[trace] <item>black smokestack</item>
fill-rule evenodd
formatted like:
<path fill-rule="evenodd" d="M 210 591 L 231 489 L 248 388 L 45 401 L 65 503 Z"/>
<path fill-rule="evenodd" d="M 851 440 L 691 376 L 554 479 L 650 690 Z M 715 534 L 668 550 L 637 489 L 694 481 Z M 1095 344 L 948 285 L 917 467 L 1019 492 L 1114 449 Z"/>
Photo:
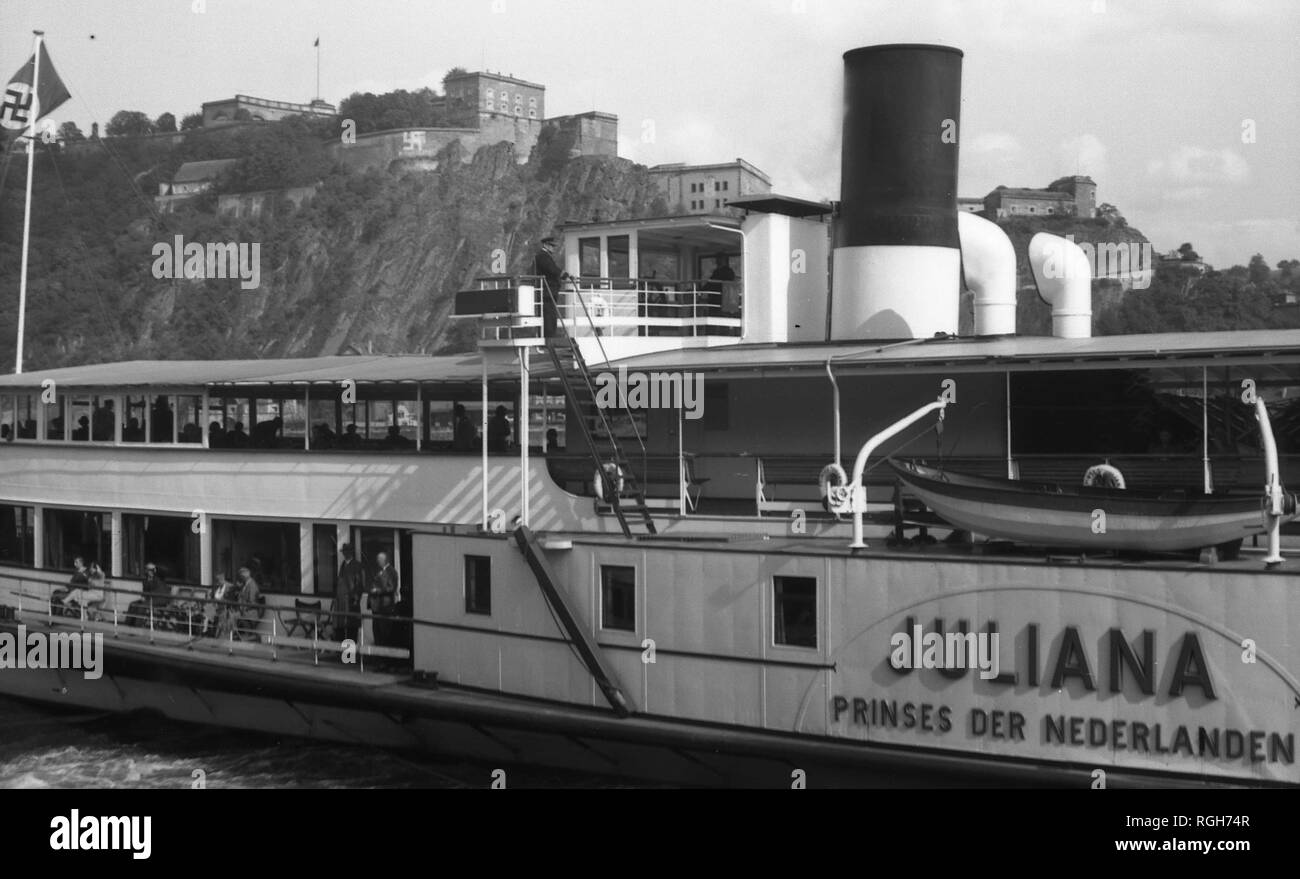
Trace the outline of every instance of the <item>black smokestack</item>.
<path fill-rule="evenodd" d="M 954 48 L 924 45 L 886 45 L 855 49 L 844 54 L 846 112 L 843 126 L 841 207 L 836 229 L 835 288 L 832 309 L 832 338 L 912 338 L 957 330 L 960 266 L 956 202 L 962 52 Z"/>

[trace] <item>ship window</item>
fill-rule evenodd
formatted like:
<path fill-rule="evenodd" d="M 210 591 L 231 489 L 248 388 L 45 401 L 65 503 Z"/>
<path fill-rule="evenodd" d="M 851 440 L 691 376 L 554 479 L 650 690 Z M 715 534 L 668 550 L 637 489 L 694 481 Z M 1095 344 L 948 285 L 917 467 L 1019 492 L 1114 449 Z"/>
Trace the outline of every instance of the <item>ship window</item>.
<path fill-rule="evenodd" d="M 367 588 L 380 569 L 378 556 L 383 553 L 394 568 L 401 569 L 400 561 L 395 551 L 396 543 L 394 530 L 390 528 L 370 527 L 354 527 L 352 545 L 359 551 L 358 560 L 362 563 L 365 574 L 365 583 Z"/>
<path fill-rule="evenodd" d="M 0 441 L 10 441 L 14 439 L 34 439 L 36 435 L 36 415 L 38 396 L 30 394 L 20 394 L 15 396 L 7 396 L 3 398 L 3 418 L 0 422 Z"/>
<path fill-rule="evenodd" d="M 63 441 L 67 439 L 68 434 L 66 420 L 68 401 L 66 395 L 58 394 L 54 403 L 45 403 L 45 412 L 46 426 L 45 438 L 49 440 Z"/>
<path fill-rule="evenodd" d="M 107 565 L 111 557 L 111 516 L 105 513 L 70 509 L 47 508 L 44 512 L 44 567 L 59 570 L 74 570 L 74 558 L 80 557 L 88 564 L 92 561 L 99 561 L 101 565 Z"/>
<path fill-rule="evenodd" d="M 200 535 L 195 532 L 192 518 L 173 516 L 122 514 L 122 536 L 123 570 L 127 576 L 143 578 L 146 564 L 156 564 L 160 576 L 169 583 L 176 582 L 200 583 L 202 579 L 200 568 Z"/>
<path fill-rule="evenodd" d="M 601 624 L 603 628 L 630 631 L 635 631 L 635 568 L 630 566 L 601 565 Z"/>
<path fill-rule="evenodd" d="M 34 528 L 35 512 L 32 506 L 0 505 L 0 564 L 12 566 L 30 567 L 34 566 Z"/>
<path fill-rule="evenodd" d="M 203 440 L 203 397 L 198 395 L 182 395 L 177 397 L 178 431 L 178 441 L 184 443 L 201 444 Z"/>
<path fill-rule="evenodd" d="M 816 648 L 816 624 L 817 620 L 816 601 L 816 578 L 807 577 L 775 576 L 774 581 L 774 643 L 780 645 Z"/>
<path fill-rule="evenodd" d="M 215 568 L 234 580 L 240 567 L 248 567 L 262 592 L 274 593 L 299 593 L 301 589 L 300 556 L 300 530 L 297 522 L 213 519 L 211 523 L 213 556 Z"/>
<path fill-rule="evenodd" d="M 724 431 L 729 429 L 729 385 L 725 383 L 705 383 L 703 406 L 703 425 L 705 430 L 711 430 Z"/>
<path fill-rule="evenodd" d="M 149 436 L 152 443 L 170 444 L 175 442 L 175 417 L 170 396 L 165 395 L 151 396 L 150 417 L 150 431 Z"/>
<path fill-rule="evenodd" d="M 579 272 L 582 277 L 600 277 L 601 273 L 600 266 L 600 239 L 593 237 L 579 239 L 579 260 L 580 264 Z"/>
<path fill-rule="evenodd" d="M 612 279 L 630 279 L 630 238 L 626 235 L 619 236 L 609 236 L 607 240 L 608 266 L 608 276 Z"/>
<path fill-rule="evenodd" d="M 491 557 L 466 555 L 464 560 L 465 594 L 465 609 L 467 613 L 491 615 Z"/>
<path fill-rule="evenodd" d="M 339 566 L 337 525 L 313 524 L 313 570 L 314 592 L 319 595 L 333 595 Z M 336 606 L 336 610 L 346 610 Z"/>
<path fill-rule="evenodd" d="M 145 442 L 148 423 L 148 407 L 146 397 L 142 395 L 129 395 L 125 397 L 122 415 L 123 420 L 122 437 L 123 442 L 140 443 Z"/>

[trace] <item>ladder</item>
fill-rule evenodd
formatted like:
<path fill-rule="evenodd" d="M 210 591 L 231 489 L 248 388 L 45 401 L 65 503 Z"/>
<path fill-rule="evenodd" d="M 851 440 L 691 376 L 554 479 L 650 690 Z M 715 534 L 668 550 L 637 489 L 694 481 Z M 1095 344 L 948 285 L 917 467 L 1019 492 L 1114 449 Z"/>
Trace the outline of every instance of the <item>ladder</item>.
<path fill-rule="evenodd" d="M 612 485 L 599 500 L 610 504 L 625 536 L 631 538 L 633 534 L 630 520 L 639 517 L 647 532 L 652 535 L 658 533 L 645 501 L 644 491 L 622 446 L 615 436 L 612 424 L 604 407 L 598 405 L 592 376 L 576 341 L 569 333 L 562 318 L 556 317 L 556 337 L 546 339 L 546 349 L 561 381 L 573 416 L 577 422 L 592 460 L 598 472 L 608 472 L 608 465 L 614 465 L 622 476 L 622 491 L 619 490 L 617 477 L 600 480 L 606 485 Z M 548 285 L 542 281 L 543 295 L 549 298 L 558 315 L 560 310 Z M 636 439 L 644 456 L 644 444 L 638 432 Z M 631 412 L 621 406 L 619 411 L 631 419 Z M 598 437 L 593 430 L 593 424 L 603 435 Z M 594 331 L 595 326 L 588 313 L 587 318 Z"/>

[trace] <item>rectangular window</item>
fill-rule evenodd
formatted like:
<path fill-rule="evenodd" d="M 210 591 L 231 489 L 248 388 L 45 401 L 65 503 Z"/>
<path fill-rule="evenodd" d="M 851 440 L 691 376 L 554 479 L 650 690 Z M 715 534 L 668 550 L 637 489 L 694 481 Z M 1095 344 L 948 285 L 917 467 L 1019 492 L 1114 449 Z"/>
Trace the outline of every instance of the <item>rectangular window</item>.
<path fill-rule="evenodd" d="M 489 557 L 466 555 L 465 560 L 465 608 L 467 613 L 491 615 L 491 561 Z"/>
<path fill-rule="evenodd" d="M 811 577 L 775 576 L 774 581 L 774 644 L 816 649 L 817 612 L 816 607 L 816 579 Z"/>
<path fill-rule="evenodd" d="M 715 208 L 721 207 L 721 200 L 719 199 L 715 199 Z"/>
<path fill-rule="evenodd" d="M 37 395 L 25 394 L 15 396 L 15 421 L 14 428 L 17 439 L 36 439 L 37 421 L 39 405 Z"/>
<path fill-rule="evenodd" d="M 134 443 L 142 443 L 146 440 L 149 412 L 146 398 L 142 395 L 126 395 L 122 415 L 123 420 L 122 437 L 123 442 Z"/>
<path fill-rule="evenodd" d="M 128 576 L 143 578 L 146 564 L 156 564 L 159 573 L 166 581 L 199 584 L 203 578 L 200 569 L 200 535 L 195 532 L 192 518 L 173 516 L 122 514 L 123 572 Z"/>
<path fill-rule="evenodd" d="M 156 395 L 151 398 L 149 439 L 151 443 L 162 444 L 170 444 L 175 442 L 175 415 L 170 396 L 164 395 Z"/>
<path fill-rule="evenodd" d="M 340 565 L 338 557 L 337 527 L 333 525 L 313 524 L 314 590 L 317 595 L 330 595 L 334 593 L 338 569 Z"/>
<path fill-rule="evenodd" d="M 582 277 L 600 277 L 601 273 L 600 262 L 600 238 L 591 237 L 579 239 L 579 272 Z"/>
<path fill-rule="evenodd" d="M 211 519 L 214 566 L 233 580 L 240 567 L 248 567 L 262 592 L 301 593 L 300 542 L 299 526 L 296 522 Z"/>
<path fill-rule="evenodd" d="M 630 260 L 630 238 L 626 235 L 621 236 L 609 236 L 607 240 L 608 262 L 608 277 L 612 279 L 631 279 Z"/>
<path fill-rule="evenodd" d="M 635 631 L 635 593 L 636 585 L 635 568 L 630 566 L 601 565 L 601 628 L 628 631 Z"/>
<path fill-rule="evenodd" d="M 92 561 L 99 561 L 101 565 L 107 567 L 110 561 L 111 543 L 111 516 L 106 513 L 77 510 L 47 508 L 44 512 L 44 530 L 45 568 L 60 570 L 72 570 L 74 558 L 80 557 L 88 564 Z"/>
<path fill-rule="evenodd" d="M 203 398 L 199 395 L 182 395 L 177 397 L 177 413 L 179 418 L 178 429 L 178 441 L 182 443 L 197 444 L 202 444 L 204 419 L 203 406 Z"/>
<path fill-rule="evenodd" d="M 13 566 L 30 567 L 34 566 L 34 508 L 29 506 L 0 505 L 0 564 Z"/>
<path fill-rule="evenodd" d="M 724 181 L 722 184 L 722 189 L 725 191 L 729 191 L 729 181 Z"/>

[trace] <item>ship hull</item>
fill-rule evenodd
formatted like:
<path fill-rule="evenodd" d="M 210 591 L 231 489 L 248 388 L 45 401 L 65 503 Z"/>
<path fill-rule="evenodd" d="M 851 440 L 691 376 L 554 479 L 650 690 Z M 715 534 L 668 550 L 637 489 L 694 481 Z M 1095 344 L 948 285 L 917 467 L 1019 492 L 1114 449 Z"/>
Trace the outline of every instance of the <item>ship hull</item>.
<path fill-rule="evenodd" d="M 141 641 L 105 639 L 103 676 L 92 681 L 76 670 L 27 668 L 0 674 L 0 694 L 43 704 L 116 714 L 156 714 L 175 721 L 347 744 L 433 754 L 484 763 L 484 787 L 497 766 L 538 766 L 661 785 L 867 787 L 1083 786 L 1089 783 L 1091 767 L 969 756 L 948 752 L 835 741 L 820 737 L 777 734 L 639 715 L 621 719 L 607 712 L 455 688 L 441 688 L 403 676 L 356 671 L 349 680 L 290 662 L 268 669 L 263 661 L 237 656 L 207 655 Z M 1232 784 L 1231 780 L 1136 772 L 1115 772 L 1110 786 L 1157 787 Z M 16 633 L 16 624 L 3 623 L 0 632 Z"/>

